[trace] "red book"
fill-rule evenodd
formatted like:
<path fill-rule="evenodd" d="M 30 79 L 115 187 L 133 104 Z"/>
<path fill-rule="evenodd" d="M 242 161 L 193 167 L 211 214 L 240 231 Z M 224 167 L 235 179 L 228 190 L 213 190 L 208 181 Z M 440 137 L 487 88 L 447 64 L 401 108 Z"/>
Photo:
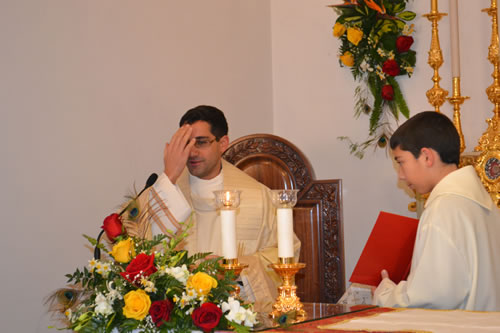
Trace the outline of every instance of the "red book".
<path fill-rule="evenodd" d="M 411 218 L 381 211 L 365 246 L 350 278 L 350 282 L 376 286 L 380 283 L 381 279 L 380 273 L 382 269 L 387 269 L 390 279 L 396 283 L 406 279 L 410 271 L 411 262 L 418 223 L 418 219 Z"/>

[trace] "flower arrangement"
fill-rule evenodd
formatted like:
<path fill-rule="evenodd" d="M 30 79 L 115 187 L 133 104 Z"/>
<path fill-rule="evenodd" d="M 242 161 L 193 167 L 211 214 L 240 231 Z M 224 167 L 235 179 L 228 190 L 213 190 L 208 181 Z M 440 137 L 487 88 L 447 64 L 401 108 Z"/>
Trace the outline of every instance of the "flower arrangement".
<path fill-rule="evenodd" d="M 389 123 L 388 115 L 392 115 L 397 121 L 400 113 L 408 119 L 409 110 L 397 81 L 395 77 L 405 75 L 411 78 L 416 62 L 416 52 L 410 49 L 414 41 L 412 35 L 414 26 L 406 24 L 415 18 L 416 14 L 406 10 L 406 4 L 409 0 L 345 0 L 343 4 L 331 6 L 339 15 L 333 28 L 333 35 L 341 40 L 339 60 L 340 65 L 349 67 L 355 80 L 363 82 L 355 91 L 355 117 L 365 114 L 370 116 L 369 129 L 369 139 L 361 144 L 354 143 L 347 137 L 340 137 L 340 139 L 349 141 L 351 152 L 361 159 L 367 147 L 373 144 L 377 147 L 385 147 L 392 132 Z"/>
<path fill-rule="evenodd" d="M 105 219 L 102 227 L 112 245 L 107 257 L 100 260 L 100 250 L 108 251 L 107 247 L 90 237 L 85 236 L 96 249 L 97 255 L 82 269 L 78 269 L 72 274 L 67 274 L 68 282 L 76 284 L 77 288 L 60 289 L 56 294 L 63 295 L 67 301 L 62 309 L 67 320 L 66 329 L 81 332 L 188 332 L 195 330 L 210 332 L 216 329 L 229 329 L 241 332 L 246 332 L 257 323 L 256 316 L 251 304 L 244 304 L 240 299 L 231 296 L 235 284 L 233 271 L 223 271 L 219 264 L 219 258 L 206 258 L 209 253 L 200 253 L 190 256 L 183 250 L 176 250 L 187 234 L 190 224 L 182 222 L 182 230 L 169 238 L 165 235 L 157 235 L 151 240 L 128 236 L 123 225 L 121 214 L 112 214 Z"/>

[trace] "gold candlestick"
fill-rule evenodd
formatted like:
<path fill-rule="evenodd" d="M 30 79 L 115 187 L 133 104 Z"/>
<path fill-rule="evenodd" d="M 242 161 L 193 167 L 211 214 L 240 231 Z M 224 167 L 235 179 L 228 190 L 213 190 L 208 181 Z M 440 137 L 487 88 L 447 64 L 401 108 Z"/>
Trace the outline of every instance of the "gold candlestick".
<path fill-rule="evenodd" d="M 275 303 L 272 305 L 273 311 L 268 315 L 272 318 L 275 319 L 288 312 L 295 311 L 295 318 L 292 322 L 300 322 L 305 320 L 307 316 L 299 297 L 296 294 L 297 287 L 294 282 L 294 276 L 298 271 L 306 266 L 304 263 L 283 263 L 291 261 L 287 258 L 280 258 L 280 263 L 270 265 L 281 278 L 282 280 L 282 285 L 278 287 L 278 296 Z"/>
<path fill-rule="evenodd" d="M 454 114 L 453 118 L 454 124 L 459 134 L 460 140 L 460 153 L 463 153 L 465 149 L 465 142 L 464 137 L 461 126 L 460 113 L 460 108 L 461 104 L 463 104 L 465 100 L 470 98 L 467 96 L 461 96 L 460 77 L 453 77 L 453 93 L 452 97 L 447 98 L 449 102 L 453 105 L 454 109 Z"/>
<path fill-rule="evenodd" d="M 434 83 L 433 87 L 425 93 L 430 104 L 434 107 L 436 112 L 440 112 L 440 107 L 445 101 L 446 96 L 448 95 L 448 91 L 440 87 L 439 82 L 442 79 L 439 75 L 439 68 L 443 63 L 443 59 L 442 52 L 440 48 L 438 30 L 438 22 L 442 17 L 448 14 L 438 12 L 437 5 L 437 0 L 431 0 L 431 13 L 422 15 L 432 22 L 432 33 L 431 46 L 429 51 L 428 64 L 433 68 L 434 72 L 432 79 Z"/>
<path fill-rule="evenodd" d="M 248 267 L 248 264 L 243 264 L 238 262 L 238 259 L 223 259 L 223 263 L 221 265 L 224 269 L 226 271 L 233 271 L 233 272 L 235 276 L 235 280 L 238 278 L 242 270 Z M 237 283 L 236 283 L 234 287 L 233 286 L 234 290 L 232 293 L 232 297 L 239 298 L 240 288 Z"/>

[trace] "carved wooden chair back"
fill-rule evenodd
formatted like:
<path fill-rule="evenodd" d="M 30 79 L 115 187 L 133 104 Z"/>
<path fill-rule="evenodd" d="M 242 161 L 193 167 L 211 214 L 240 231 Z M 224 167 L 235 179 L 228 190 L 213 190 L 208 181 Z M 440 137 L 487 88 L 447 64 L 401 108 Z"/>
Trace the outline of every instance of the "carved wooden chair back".
<path fill-rule="evenodd" d="M 295 145 L 280 137 L 268 134 L 254 134 L 242 137 L 232 142 L 222 157 L 232 163 L 245 172 L 272 189 L 298 189 L 298 201 L 294 209 L 294 230 L 301 242 L 300 262 L 306 263 L 306 267 L 297 273 L 295 281 L 298 288 L 297 293 L 301 300 L 305 302 L 312 302 L 335 303 L 343 294 L 345 290 L 342 214 L 341 179 L 325 180 L 315 180 L 314 171 L 306 157 Z"/>

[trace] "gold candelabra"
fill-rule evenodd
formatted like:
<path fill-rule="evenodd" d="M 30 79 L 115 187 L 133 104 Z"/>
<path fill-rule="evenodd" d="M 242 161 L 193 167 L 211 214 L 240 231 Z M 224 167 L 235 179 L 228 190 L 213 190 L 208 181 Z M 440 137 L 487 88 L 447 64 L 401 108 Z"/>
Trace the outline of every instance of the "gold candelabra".
<path fill-rule="evenodd" d="M 439 75 L 439 69 L 443 63 L 443 58 L 439 43 L 438 22 L 442 17 L 448 14 L 438 12 L 437 7 L 437 0 L 431 0 L 431 13 L 422 15 L 432 22 L 432 33 L 431 46 L 429 51 L 428 64 L 433 68 L 434 72 L 432 79 L 434 83 L 432 88 L 426 92 L 426 95 L 430 104 L 434 107 L 436 112 L 440 112 L 440 107 L 445 101 L 446 96 L 448 95 L 448 91 L 439 86 L 439 81 L 442 79 Z"/>
<path fill-rule="evenodd" d="M 305 320 L 307 316 L 299 297 L 296 294 L 297 287 L 294 282 L 294 276 L 298 271 L 306 266 L 304 263 L 294 263 L 292 258 L 280 258 L 280 263 L 268 265 L 282 278 L 282 285 L 278 287 L 278 297 L 272 307 L 273 309 L 269 316 L 274 319 L 278 318 L 283 314 L 295 311 L 295 318 L 291 322 L 300 322 Z"/>
<path fill-rule="evenodd" d="M 238 259 L 223 259 L 223 263 L 221 265 L 225 271 L 233 271 L 236 280 L 238 278 L 242 270 L 248 267 L 248 264 L 243 264 L 238 262 Z M 233 286 L 234 289 L 232 293 L 232 296 L 239 298 L 240 288 L 237 283 L 236 283 L 234 287 Z"/>
<path fill-rule="evenodd" d="M 454 110 L 453 119 L 454 124 L 458 132 L 460 139 L 460 153 L 463 153 L 465 149 L 465 143 L 464 136 L 462 130 L 460 116 L 460 108 L 461 104 L 463 104 L 465 100 L 470 98 L 467 96 L 461 96 L 460 77 L 453 77 L 453 93 L 452 97 L 447 98 L 449 102 L 453 105 Z"/>
<path fill-rule="evenodd" d="M 488 59 L 493 66 L 493 83 L 486 89 L 486 93 L 490 102 L 494 104 L 493 117 L 486 120 L 488 127 L 486 131 L 479 140 L 478 144 L 475 148 L 475 151 L 480 153 L 476 160 L 474 165 L 482 181 L 498 207 L 500 207 L 500 111 L 500 72 L 498 23 L 498 9 L 496 0 L 491 0 L 491 7 L 481 10 L 491 16 L 492 24 L 492 32 L 488 55 Z"/>

